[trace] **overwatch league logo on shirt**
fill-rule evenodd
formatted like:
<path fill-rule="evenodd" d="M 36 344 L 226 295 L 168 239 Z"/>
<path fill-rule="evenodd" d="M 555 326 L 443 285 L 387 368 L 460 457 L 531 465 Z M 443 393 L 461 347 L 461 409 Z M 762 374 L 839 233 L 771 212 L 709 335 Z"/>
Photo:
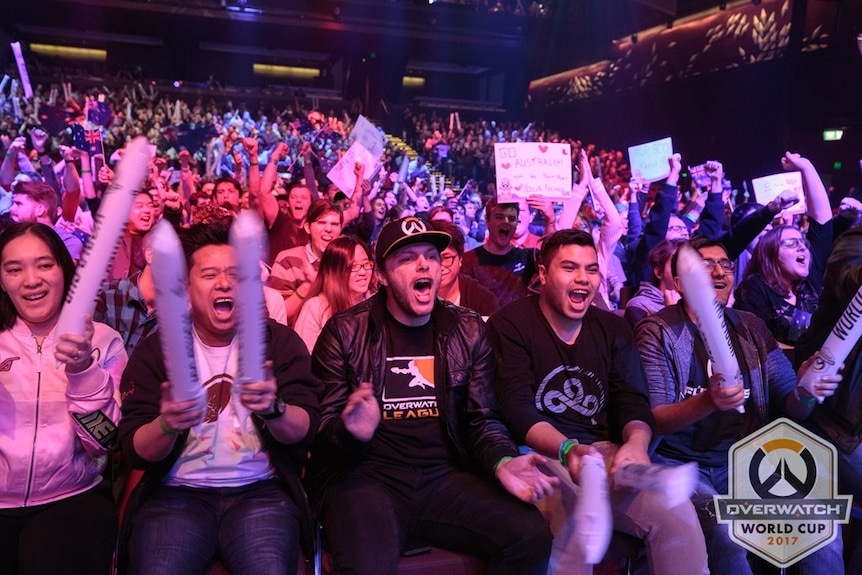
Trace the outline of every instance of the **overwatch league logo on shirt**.
<path fill-rule="evenodd" d="M 730 537 L 740 545 L 780 568 L 787 567 L 831 543 L 837 535 L 836 523 L 848 523 L 851 497 L 837 495 L 837 452 L 833 445 L 787 419 L 782 418 L 734 444 L 729 453 L 730 495 L 714 495 L 718 523 L 731 524 Z"/>
<path fill-rule="evenodd" d="M 384 420 L 418 419 L 429 417 L 439 417 L 434 380 L 434 356 L 386 357 L 387 372 L 384 383 L 382 416 Z"/>

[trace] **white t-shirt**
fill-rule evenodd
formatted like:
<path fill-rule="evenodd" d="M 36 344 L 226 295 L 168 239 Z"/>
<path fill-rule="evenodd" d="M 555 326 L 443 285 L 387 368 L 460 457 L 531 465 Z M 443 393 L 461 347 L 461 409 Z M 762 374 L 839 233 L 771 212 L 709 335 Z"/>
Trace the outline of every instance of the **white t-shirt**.
<path fill-rule="evenodd" d="M 204 422 L 190 429 L 189 435 L 181 454 L 168 475 L 166 484 L 176 486 L 203 487 L 238 487 L 271 478 L 275 476 L 267 453 L 263 450 L 260 437 L 248 410 L 241 405 L 238 392 L 232 388 L 238 372 L 238 353 L 236 336 L 229 346 L 213 347 L 203 344 L 194 332 L 194 345 L 198 373 L 207 396 L 207 412 Z"/>

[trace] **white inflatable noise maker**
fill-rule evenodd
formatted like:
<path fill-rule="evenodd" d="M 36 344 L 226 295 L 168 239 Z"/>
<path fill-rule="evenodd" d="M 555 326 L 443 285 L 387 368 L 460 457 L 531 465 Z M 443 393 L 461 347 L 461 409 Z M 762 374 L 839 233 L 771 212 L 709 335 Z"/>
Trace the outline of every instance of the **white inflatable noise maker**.
<path fill-rule="evenodd" d="M 683 290 L 685 303 L 695 317 L 695 321 L 709 357 L 712 361 L 715 373 L 723 374 L 727 385 L 732 387 L 742 383 L 742 377 L 724 317 L 724 306 L 718 302 L 714 286 L 703 264 L 703 259 L 696 250 L 684 244 L 679 247 L 677 258 L 677 270 Z M 740 405 L 736 409 L 740 414 L 745 412 L 744 406 Z"/>
<path fill-rule="evenodd" d="M 98 291 L 111 265 L 127 223 L 131 207 L 147 174 L 151 154 L 147 138 L 137 137 L 129 144 L 117 167 L 113 181 L 105 193 L 95 219 L 94 231 L 83 252 L 59 317 L 55 333 L 83 335 L 85 327 L 84 316 L 94 312 Z"/>
<path fill-rule="evenodd" d="M 822 376 L 837 374 L 840 366 L 850 353 L 862 336 L 862 288 L 861 286 L 847 306 L 821 347 L 817 356 L 813 363 L 799 381 L 799 385 L 812 392 L 814 383 Z M 823 398 L 818 398 L 819 403 L 823 403 Z"/>
<path fill-rule="evenodd" d="M 252 211 L 242 212 L 234 221 L 230 231 L 230 243 L 237 256 L 237 284 L 235 301 L 237 305 L 237 329 L 239 345 L 239 382 L 254 382 L 263 381 L 265 377 L 264 368 L 265 361 L 266 325 L 267 314 L 260 274 L 260 261 L 266 250 L 262 222 Z"/>
<path fill-rule="evenodd" d="M 574 540 L 584 555 L 586 563 L 593 565 L 598 564 L 604 556 L 609 546 L 613 529 L 613 522 L 608 491 L 607 473 L 601 456 L 584 455 L 581 459 L 579 484 L 580 488 L 574 510 L 575 523 Z"/>
<path fill-rule="evenodd" d="M 158 317 L 161 345 L 173 399 L 177 401 L 197 400 L 203 404 L 206 398 L 197 372 L 192 328 L 191 311 L 186 289 L 187 269 L 184 253 L 179 239 L 171 224 L 165 220 L 160 220 L 151 232 L 152 272 L 155 291 L 155 300 Z"/>
<path fill-rule="evenodd" d="M 698 463 L 690 462 L 679 466 L 668 466 L 656 464 L 640 464 L 630 463 L 622 467 L 615 472 L 613 478 L 615 485 L 630 487 L 637 490 L 648 490 L 663 495 L 668 508 L 672 508 L 689 500 L 696 486 L 698 478 Z"/>

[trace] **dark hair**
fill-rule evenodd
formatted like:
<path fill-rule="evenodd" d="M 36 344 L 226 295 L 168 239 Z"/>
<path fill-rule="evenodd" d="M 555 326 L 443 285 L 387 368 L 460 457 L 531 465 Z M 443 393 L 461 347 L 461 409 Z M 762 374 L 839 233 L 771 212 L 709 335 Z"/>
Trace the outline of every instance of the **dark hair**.
<path fill-rule="evenodd" d="M 796 286 L 789 285 L 782 272 L 779 262 L 780 241 L 784 230 L 798 230 L 795 226 L 782 225 L 775 227 L 761 237 L 752 253 L 752 257 L 745 270 L 744 279 L 756 274 L 760 276 L 768 286 L 783 297 L 787 297 Z"/>
<path fill-rule="evenodd" d="M 517 201 L 513 202 L 498 202 L 498 199 L 496 197 L 492 197 L 487 201 L 485 208 L 485 218 L 486 220 L 490 218 L 494 210 L 499 207 L 503 209 L 508 209 L 513 208 L 520 213 L 520 207 Z"/>
<path fill-rule="evenodd" d="M 346 235 L 334 239 L 326 248 L 321 257 L 318 274 L 309 291 L 307 298 L 313 297 L 322 293 L 328 302 L 330 315 L 334 315 L 352 306 L 348 286 L 356 247 L 360 246 L 366 253 L 370 261 L 374 261 L 373 255 L 369 247 L 360 239 L 353 235 Z"/>
<path fill-rule="evenodd" d="M 824 288 L 822 301 L 826 301 L 828 297 L 833 296 L 842 309 L 849 303 L 862 284 L 862 227 L 854 227 L 841 235 L 836 239 L 826 264 L 823 284 Z"/>
<path fill-rule="evenodd" d="M 460 227 L 453 223 L 443 220 L 432 220 L 430 224 L 433 229 L 447 233 L 451 236 L 449 247 L 453 248 L 459 257 L 463 257 L 464 251 L 465 241 L 463 233 Z"/>
<path fill-rule="evenodd" d="M 210 222 L 193 224 L 187 228 L 181 229 L 179 234 L 186 261 L 187 268 L 191 270 L 192 264 L 192 257 L 195 252 L 204 247 L 210 245 L 225 245 L 229 244 L 229 232 L 232 221 L 232 217 L 226 217 Z"/>
<path fill-rule="evenodd" d="M 215 201 L 215 192 L 219 185 L 223 183 L 227 183 L 233 186 L 237 191 L 239 196 L 242 197 L 243 191 L 241 184 L 235 179 L 231 177 L 224 176 L 219 178 L 215 182 L 213 192 L 213 198 Z"/>
<path fill-rule="evenodd" d="M 309 208 L 306 219 L 306 223 L 309 224 L 322 218 L 330 213 L 336 213 L 338 216 L 341 223 L 343 224 L 343 212 L 336 204 L 326 199 L 320 199 L 313 202 Z"/>
<path fill-rule="evenodd" d="M 57 210 L 58 204 L 57 194 L 51 186 L 44 182 L 40 181 L 20 181 L 14 188 L 13 195 L 19 194 L 28 196 L 32 201 L 41 205 L 45 208 L 46 215 L 51 222 L 55 223 L 58 218 Z"/>
<path fill-rule="evenodd" d="M 539 254 L 539 263 L 547 266 L 553 259 L 558 251 L 563 247 L 569 245 L 577 245 L 591 248 L 597 250 L 591 234 L 583 230 L 571 229 L 564 229 L 543 238 Z"/>
<path fill-rule="evenodd" d="M 663 240 L 654 247 L 649 253 L 648 258 L 650 266 L 653 271 L 656 268 L 663 270 L 668 261 L 673 257 L 679 246 L 686 240 L 678 239 L 673 240 Z M 657 287 L 661 282 L 654 272 L 650 282 Z"/>
<path fill-rule="evenodd" d="M 743 219 L 756 211 L 760 206 L 760 204 L 749 202 L 738 205 L 731 214 L 731 218 L 730 222 L 732 227 L 734 227 Z"/>
<path fill-rule="evenodd" d="M 29 234 L 38 238 L 44 242 L 62 270 L 64 275 L 63 288 L 63 300 L 67 296 L 75 271 L 74 263 L 68 250 L 56 232 L 50 227 L 41 223 L 29 222 L 12 223 L 0 236 L 0 261 L 7 245 L 16 238 Z M 10 329 L 18 316 L 18 312 L 6 291 L 0 288 L 0 330 Z"/>
<path fill-rule="evenodd" d="M 451 209 L 446 206 L 435 206 L 430 209 L 428 216 L 429 221 L 434 221 L 436 215 L 442 212 L 447 213 L 449 216 L 450 221 L 454 219 L 454 214 Z"/>
<path fill-rule="evenodd" d="M 699 236 L 691 240 L 680 242 L 671 259 L 671 271 L 673 276 L 677 277 L 677 264 L 680 245 L 686 244 L 697 251 L 704 248 L 714 247 L 718 247 L 725 251 L 727 255 L 727 248 L 721 242 L 703 236 Z"/>
<path fill-rule="evenodd" d="M 410 214 L 404 214 L 407 212 L 413 213 L 408 207 L 400 204 L 396 204 L 396 205 L 389 209 L 386 213 L 383 221 L 385 225 L 390 222 L 395 221 L 404 217 L 408 217 L 406 216 Z"/>
<path fill-rule="evenodd" d="M 300 183 L 292 183 L 287 189 L 285 194 L 284 194 L 286 198 L 289 197 L 292 192 L 297 189 L 304 189 L 309 192 L 309 197 L 311 197 L 311 193 L 310 189 L 306 184 Z"/>

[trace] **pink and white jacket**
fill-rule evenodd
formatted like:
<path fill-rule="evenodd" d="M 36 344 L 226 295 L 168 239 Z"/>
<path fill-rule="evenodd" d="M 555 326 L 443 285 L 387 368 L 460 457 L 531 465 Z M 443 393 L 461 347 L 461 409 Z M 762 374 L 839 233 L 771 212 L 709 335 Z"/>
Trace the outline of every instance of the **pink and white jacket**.
<path fill-rule="evenodd" d="M 55 334 L 53 329 L 39 346 L 27 326 L 19 318 L 11 329 L 0 332 L 0 508 L 28 507 L 53 502 L 87 491 L 98 484 L 106 465 L 108 453 L 113 449 L 120 415 L 118 384 L 128 359 L 120 335 L 108 326 L 96 322 L 92 344 L 94 360 L 89 368 L 77 374 L 67 374 L 63 365 L 58 368 L 54 355 Z"/>

